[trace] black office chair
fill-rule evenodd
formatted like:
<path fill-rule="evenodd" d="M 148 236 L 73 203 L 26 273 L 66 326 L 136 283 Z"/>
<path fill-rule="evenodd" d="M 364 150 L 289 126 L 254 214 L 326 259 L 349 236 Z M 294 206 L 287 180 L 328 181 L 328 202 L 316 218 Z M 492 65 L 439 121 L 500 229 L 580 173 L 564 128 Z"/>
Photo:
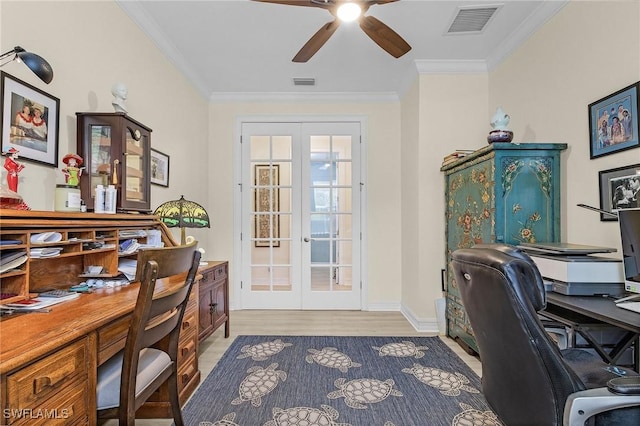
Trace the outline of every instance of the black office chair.
<path fill-rule="evenodd" d="M 546 306 L 546 296 L 541 276 L 535 264 L 527 254 L 514 247 L 502 244 L 497 244 L 457 250 L 453 253 L 452 262 L 455 280 L 460 291 L 461 298 L 476 340 L 482 365 L 482 388 L 484 396 L 497 416 L 507 425 L 584 425 L 588 418 L 597 425 L 640 425 L 640 377 L 630 369 L 618 368 L 626 374 L 622 378 L 610 371 L 611 367 L 587 351 L 576 349 L 560 350 L 545 331 L 536 313 Z"/>
<path fill-rule="evenodd" d="M 168 393 L 175 425 L 179 426 L 183 425 L 177 385 L 177 364 L 179 336 L 182 320 L 199 264 L 201 253 L 195 249 L 196 242 L 186 246 L 139 250 L 136 279 L 141 284 L 124 349 L 101 365 L 98 370 L 97 391 L 97 401 L 98 419 L 117 418 L 120 425 L 135 425 L 135 411 L 164 383 L 168 382 Z M 157 279 L 175 276 L 182 277 L 180 285 L 154 296 Z"/>

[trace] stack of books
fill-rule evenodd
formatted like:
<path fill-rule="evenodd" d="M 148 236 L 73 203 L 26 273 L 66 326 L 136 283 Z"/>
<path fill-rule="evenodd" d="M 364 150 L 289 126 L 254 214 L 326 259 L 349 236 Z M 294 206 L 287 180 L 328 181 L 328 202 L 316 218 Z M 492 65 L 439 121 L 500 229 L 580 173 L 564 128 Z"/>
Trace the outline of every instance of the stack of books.
<path fill-rule="evenodd" d="M 8 251 L 2 251 L 0 257 L 0 274 L 16 268 L 26 262 L 27 258 L 27 254 L 25 250 L 12 250 Z"/>
<path fill-rule="evenodd" d="M 444 166 L 457 160 L 470 154 L 474 152 L 474 150 L 457 150 L 447 155 L 443 158 L 442 166 Z"/>

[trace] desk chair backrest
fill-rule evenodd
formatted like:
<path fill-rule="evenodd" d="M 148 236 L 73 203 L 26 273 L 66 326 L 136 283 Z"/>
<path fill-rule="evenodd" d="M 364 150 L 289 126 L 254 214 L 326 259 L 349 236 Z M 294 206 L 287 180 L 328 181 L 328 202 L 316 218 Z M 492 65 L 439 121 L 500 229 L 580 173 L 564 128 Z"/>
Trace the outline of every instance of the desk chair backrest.
<path fill-rule="evenodd" d="M 201 255 L 194 243 L 190 245 L 164 248 L 140 249 L 137 259 L 137 279 L 141 283 L 135 308 L 133 312 L 124 350 L 120 355 L 122 365 L 119 389 L 119 406 L 98 411 L 99 418 L 120 418 L 120 424 L 134 424 L 135 412 L 163 383 L 168 382 L 168 392 L 175 423 L 181 426 L 182 420 L 177 389 L 177 364 L 179 335 L 183 316 L 196 275 Z M 155 295 L 157 281 L 161 279 L 167 279 L 162 283 L 171 287 L 170 291 L 163 290 Z M 113 367 L 113 374 L 121 370 Z M 99 371 L 99 393 L 101 376 Z"/>
<path fill-rule="evenodd" d="M 585 389 L 585 385 L 565 362 L 557 346 L 548 336 L 538 318 L 537 311 L 544 308 L 546 302 L 543 284 L 538 270 L 529 256 L 509 246 L 499 245 L 486 245 L 454 251 L 452 263 L 455 281 L 459 289 L 463 304 L 476 339 L 482 364 L 482 386 L 484 395 L 492 408 L 505 424 L 554 425 L 562 424 L 564 405 L 569 394 Z"/>

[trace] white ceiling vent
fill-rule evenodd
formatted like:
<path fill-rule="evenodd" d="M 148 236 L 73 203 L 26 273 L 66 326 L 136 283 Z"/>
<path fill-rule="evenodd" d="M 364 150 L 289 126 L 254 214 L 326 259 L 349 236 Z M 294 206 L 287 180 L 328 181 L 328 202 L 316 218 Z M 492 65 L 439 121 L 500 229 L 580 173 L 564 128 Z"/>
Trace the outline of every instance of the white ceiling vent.
<path fill-rule="evenodd" d="M 293 78 L 294 85 L 297 86 L 315 86 L 316 83 L 315 78 Z"/>
<path fill-rule="evenodd" d="M 488 23 L 502 5 L 491 5 L 489 6 L 471 6 L 459 7 L 446 33 L 447 34 L 477 34 L 483 32 Z"/>

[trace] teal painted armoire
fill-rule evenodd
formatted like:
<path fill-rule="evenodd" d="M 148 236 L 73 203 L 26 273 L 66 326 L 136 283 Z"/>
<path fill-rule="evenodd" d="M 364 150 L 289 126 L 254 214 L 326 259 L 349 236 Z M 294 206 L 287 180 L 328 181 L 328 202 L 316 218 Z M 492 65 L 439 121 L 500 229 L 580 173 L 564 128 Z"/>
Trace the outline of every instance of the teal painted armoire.
<path fill-rule="evenodd" d="M 555 242 L 560 240 L 560 175 L 560 154 L 568 145 L 551 143 L 492 143 L 441 168 L 445 175 L 446 265 L 446 304 L 447 334 L 459 343 L 468 351 L 478 352 L 474 337 L 461 301 L 457 284 L 454 279 L 451 264 L 451 254 L 457 249 L 470 247 L 480 243 L 502 242 L 516 245 L 527 242 Z"/>

